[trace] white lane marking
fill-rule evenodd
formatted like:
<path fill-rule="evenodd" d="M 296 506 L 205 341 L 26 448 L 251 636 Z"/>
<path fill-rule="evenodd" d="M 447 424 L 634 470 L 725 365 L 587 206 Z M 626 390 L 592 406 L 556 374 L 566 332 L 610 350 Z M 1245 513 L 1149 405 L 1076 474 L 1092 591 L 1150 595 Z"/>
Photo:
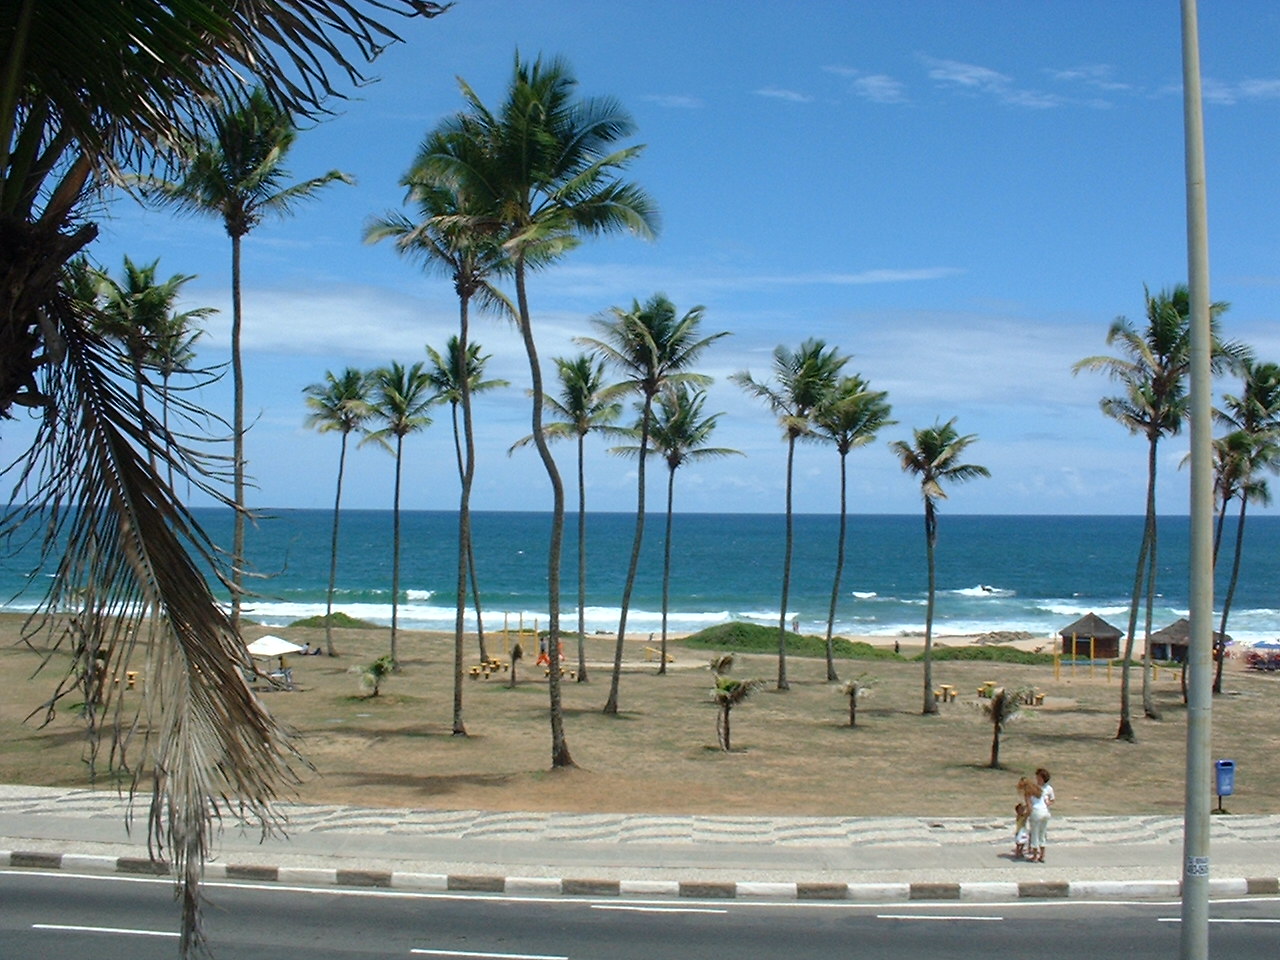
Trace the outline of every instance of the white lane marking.
<path fill-rule="evenodd" d="M 138 929 L 56 924 L 43 924 L 37 923 L 32 925 L 32 929 L 65 932 L 81 932 L 176 938 L 181 935 L 176 932 Z"/>
<path fill-rule="evenodd" d="M 421 948 L 415 948 L 409 951 L 413 954 L 448 957 L 487 958 L 494 960 L 569 960 L 568 955 L 544 955 L 488 952 L 475 952 L 455 950 L 444 950 Z"/>
<path fill-rule="evenodd" d="M 1208 923 L 1227 924 L 1280 924 L 1280 918 L 1208 918 Z M 1181 923 L 1182 917 L 1162 917 L 1158 918 L 1158 922 L 1177 923 Z"/>
<path fill-rule="evenodd" d="M 669 914 L 670 913 L 719 914 L 726 914 L 729 910 L 722 908 L 697 908 L 658 906 L 641 906 L 591 903 L 591 909 Z"/>
<path fill-rule="evenodd" d="M 913 920 L 944 921 L 974 921 L 997 922 L 1003 921 L 1003 916 L 961 915 L 925 914 L 877 914 L 876 919 Z"/>

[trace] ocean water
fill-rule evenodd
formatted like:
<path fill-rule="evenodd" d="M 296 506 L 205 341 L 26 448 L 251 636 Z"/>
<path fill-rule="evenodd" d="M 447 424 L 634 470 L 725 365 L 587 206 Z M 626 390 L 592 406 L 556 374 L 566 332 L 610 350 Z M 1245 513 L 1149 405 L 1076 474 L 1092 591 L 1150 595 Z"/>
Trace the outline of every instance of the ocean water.
<path fill-rule="evenodd" d="M 1124 629 L 1143 519 L 1135 516 L 979 516 L 943 514 L 939 519 L 936 632 L 960 634 L 1013 629 L 1047 637 L 1090 610 Z M 778 622 L 785 517 L 759 514 L 680 514 L 675 519 L 669 629 L 683 633 L 730 620 Z M 896 635 L 923 631 L 927 582 L 922 515 L 850 516 L 845 569 L 836 622 L 838 634 Z M 246 616 L 276 626 L 325 611 L 332 514 L 326 510 L 269 510 L 248 532 L 247 550 L 258 595 L 246 604 Z M 546 622 L 549 513 L 481 512 L 472 517 L 485 629 Z M 403 512 L 400 623 L 409 628 L 452 629 L 454 615 L 456 514 L 445 511 Z M 390 623 L 391 511 L 344 510 L 335 608 L 360 619 Z M 1280 517 L 1258 516 L 1248 519 L 1241 579 L 1227 631 L 1244 642 L 1280 636 Z M 609 513 L 588 515 L 586 626 L 589 631 L 616 631 L 633 532 L 633 514 Z M 825 630 L 837 546 L 838 516 L 802 515 L 797 517 L 789 613 L 806 633 Z M 1170 517 L 1160 520 L 1156 629 L 1188 613 L 1188 518 Z M 628 621 L 629 633 L 660 630 L 663 516 L 651 513 Z M 31 576 L 30 550 L 0 558 L 0 607 L 31 610 L 46 580 Z M 577 627 L 576 516 L 568 516 L 562 578 L 562 625 Z M 231 516 L 225 511 L 197 509 L 196 516 L 218 543 L 230 543 Z M 1219 572 L 1224 587 L 1233 547 L 1230 521 Z"/>

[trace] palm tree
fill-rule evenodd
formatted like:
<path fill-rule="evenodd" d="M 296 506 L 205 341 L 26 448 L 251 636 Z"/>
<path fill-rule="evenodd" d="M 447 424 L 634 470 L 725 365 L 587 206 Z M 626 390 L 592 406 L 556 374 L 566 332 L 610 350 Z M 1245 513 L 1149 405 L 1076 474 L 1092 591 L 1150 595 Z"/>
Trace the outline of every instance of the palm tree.
<path fill-rule="evenodd" d="M 199 308 L 183 313 L 173 313 L 160 322 L 149 351 L 148 363 L 157 369 L 161 377 L 162 421 L 165 437 L 169 438 L 170 381 L 175 373 L 192 371 L 196 355 L 194 347 L 204 331 L 194 326 L 192 322 L 216 312 L 214 308 Z M 168 465 L 168 482 L 171 488 L 174 482 L 173 462 L 170 456 Z"/>
<path fill-rule="evenodd" d="M 362 430 L 374 412 L 370 402 L 370 374 L 347 366 L 338 376 L 327 370 L 324 382 L 309 385 L 304 390 L 307 405 L 310 411 L 305 424 L 322 432 L 339 432 L 341 440 L 335 494 L 331 543 L 331 554 L 326 604 L 325 627 L 326 652 L 330 658 L 337 655 L 332 639 L 333 599 L 335 590 L 339 544 L 340 513 L 345 465 L 349 435 L 353 432 Z"/>
<path fill-rule="evenodd" d="M 845 681 L 840 688 L 841 694 L 849 699 L 849 727 L 856 727 L 856 714 L 858 702 L 870 694 L 872 687 L 878 682 L 877 678 L 865 672 Z"/>
<path fill-rule="evenodd" d="M 462 714 L 464 663 L 464 623 L 467 576 L 469 572 L 475 608 L 480 660 L 487 661 L 488 655 L 484 640 L 482 612 L 469 519 L 469 504 L 475 464 L 474 443 L 469 424 L 464 430 L 459 425 L 459 408 L 465 403 L 465 419 L 469 421 L 471 413 L 471 398 L 476 394 L 508 386 L 509 382 L 501 379 L 483 380 L 483 368 L 490 355 L 480 356 L 480 344 L 469 342 L 464 349 L 460 336 L 451 336 L 446 345 L 447 358 L 428 345 L 426 349 L 432 365 L 428 375 L 435 392 L 435 402 L 449 402 L 456 461 L 461 486 L 465 494 L 458 513 L 467 515 L 467 522 L 459 527 L 459 559 L 455 619 L 455 667 L 453 735 L 466 735 Z"/>
<path fill-rule="evenodd" d="M 604 382 L 605 361 L 582 354 L 572 358 L 554 358 L 560 383 L 560 396 L 545 397 L 546 405 L 562 419 L 545 424 L 544 432 L 549 440 L 572 437 L 576 439 L 577 453 L 578 520 L 577 528 L 578 624 L 578 659 L 577 682 L 588 682 L 585 654 L 585 621 L 587 560 L 586 543 L 586 522 L 585 439 L 588 434 L 621 435 L 626 432 L 612 426 L 621 415 L 622 407 L 615 398 L 624 391 L 623 385 L 606 386 Z M 533 436 L 526 436 L 511 446 L 510 452 L 531 442 Z"/>
<path fill-rule="evenodd" d="M 104 271 L 95 271 L 98 307 L 93 325 L 100 334 L 121 344 L 132 366 L 136 397 L 140 407 L 144 407 L 145 367 L 161 354 L 162 344 L 174 329 L 185 330 L 193 320 L 205 318 L 215 312 L 212 308 L 200 308 L 182 313 L 177 312 L 176 304 L 186 283 L 195 278 L 191 275 L 175 274 L 162 283 L 156 279 L 158 260 L 139 266 L 125 255 L 121 280 L 117 281 Z M 156 461 L 154 447 L 149 452 L 149 460 L 153 467 Z M 162 421 L 166 428 L 168 423 L 166 402 Z M 166 396 L 169 371 L 163 376 L 166 387 L 161 396 Z"/>
<path fill-rule="evenodd" d="M 459 300 L 459 333 L 450 345 L 452 366 L 446 371 L 439 363 L 433 375 L 443 375 L 442 388 L 449 391 L 460 478 L 455 624 L 455 686 L 454 733 L 461 735 L 463 648 L 468 573 L 472 584 L 477 615 L 477 634 L 481 660 L 487 659 L 472 544 L 470 502 L 475 470 L 475 449 L 471 399 L 472 377 L 460 375 L 462 356 L 472 357 L 469 329 L 471 301 L 478 297 L 480 306 L 499 310 L 510 318 L 515 309 L 489 278 L 504 265 L 505 255 L 494 234 L 493 226 L 474 207 L 469 194 L 461 187 L 435 182 L 421 170 L 423 160 L 441 148 L 440 132 L 430 135 L 401 184 L 408 190 L 407 201 L 417 207 L 418 221 L 396 212 L 371 221 L 365 231 L 366 243 L 392 237 L 398 253 L 421 260 L 425 268 L 448 274 Z M 458 409 L 462 412 L 462 436 L 459 448 Z"/>
<path fill-rule="evenodd" d="M 290 173 L 283 164 L 298 135 L 293 117 L 272 100 L 266 90 L 258 86 L 245 97 L 224 100 L 214 112 L 211 133 L 199 135 L 188 144 L 181 177 L 176 181 L 149 181 L 144 187 L 145 195 L 182 213 L 219 218 L 231 242 L 232 323 L 231 336 L 231 360 L 233 395 L 234 499 L 232 622 L 238 626 L 243 595 L 245 518 L 244 379 L 241 345 L 243 318 L 241 278 L 241 240 L 268 216 L 288 216 L 300 202 L 314 198 L 321 188 L 333 182 L 353 183 L 350 176 L 337 170 L 297 183 L 288 183 Z"/>
<path fill-rule="evenodd" d="M 827 679 L 832 682 L 838 679 L 834 666 L 833 633 L 845 557 L 847 521 L 847 455 L 853 449 L 872 442 L 880 429 L 896 422 L 889 419 L 891 407 L 886 401 L 887 392 L 873 392 L 859 375 L 841 377 L 830 394 L 814 411 L 815 434 L 834 443 L 840 458 L 840 516 L 836 564 L 826 630 Z"/>
<path fill-rule="evenodd" d="M 614 146 L 633 131 L 632 119 L 611 99 L 575 99 L 576 81 L 564 60 L 523 62 L 517 54 L 508 95 L 497 113 L 488 109 L 465 81 L 460 83 L 467 109 L 444 124 L 435 149 L 417 165 L 424 178 L 465 191 L 486 218 L 496 240 L 502 243 L 515 284 L 518 321 L 530 368 L 532 403 L 530 431 L 552 488 L 552 526 L 548 554 L 548 621 L 550 649 L 557 649 L 560 633 L 560 570 L 564 521 L 564 487 L 542 427 L 544 392 L 526 288 L 527 270 L 550 264 L 575 247 L 584 236 L 626 231 L 646 238 L 655 234 L 657 215 L 645 191 L 620 177 L 642 148 Z M 551 670 L 549 688 L 553 768 L 573 765 L 564 736 L 558 671 Z"/>
<path fill-rule="evenodd" d="M 163 427 L 137 408 L 136 398 L 112 386 L 127 371 L 88 326 L 92 307 L 70 290 L 67 266 L 98 234 L 91 217 L 107 174 L 169 167 L 171 145 L 190 138 L 222 90 L 257 81 L 296 116 L 318 116 L 337 89 L 331 71 L 358 83 L 365 62 L 399 37 L 368 13 L 436 16 L 442 7 L 420 0 L 309 2 L 293 0 L 61 0 L 57 4 L 25 0 L 0 6 L 0 42 L 6 55 L 0 83 L 0 419 L 18 404 L 50 411 L 47 425 L 19 461 L 27 472 L 22 507 L 6 509 L 7 519 L 42 525 L 43 563 L 52 573 L 42 618 L 74 597 L 84 635 L 95 637 L 95 650 L 123 669 L 131 656 L 148 657 L 159 669 L 136 702 L 155 721 L 145 752 L 131 751 L 130 789 L 153 778 L 148 838 L 181 883 L 182 917 L 179 948 L 185 958 L 201 944 L 199 886 L 212 823 L 227 807 L 273 826 L 272 802 L 289 774 L 290 751 L 280 729 L 238 678 L 248 661 L 242 642 L 209 589 L 204 571 L 221 569 L 210 543 L 161 477 L 129 442 L 139 429 L 162 437 Z M 137 730 L 134 714 L 104 706 L 94 730 L 114 742 Z M 178 448 L 178 472 L 200 487 L 204 476 L 195 452 Z M 141 612 L 159 606 L 166 629 L 138 640 Z M 68 502 L 78 509 L 52 524 L 46 507 Z M 90 672 L 69 672 L 56 699 Z M 113 598 L 109 605 L 86 604 L 88 596 Z"/>
<path fill-rule="evenodd" d="M 834 389 L 840 371 L 849 358 L 838 353 L 834 347 L 828 349 L 822 340 L 808 339 L 794 352 L 780 345 L 773 351 L 773 383 L 756 381 L 747 370 L 736 373 L 729 378 L 750 395 L 762 400 L 778 416 L 787 445 L 785 509 L 785 540 L 779 627 L 779 662 L 776 690 L 789 690 L 786 668 L 787 613 L 794 537 L 792 504 L 795 441 L 811 432 L 813 413 Z"/>
<path fill-rule="evenodd" d="M 421 361 L 408 368 L 397 362 L 392 362 L 389 366 L 373 371 L 370 382 L 373 419 L 384 423 L 383 427 L 368 434 L 363 442 L 370 441 L 378 443 L 395 456 L 393 516 L 392 612 L 390 638 L 390 656 L 397 665 L 397 639 L 401 536 L 400 509 L 403 443 L 406 436 L 424 429 L 433 422 L 426 412 L 435 401 L 430 392 L 430 381 Z M 388 437 L 394 437 L 394 446 L 389 442 Z"/>
<path fill-rule="evenodd" d="M 730 718 L 732 709 L 747 699 L 750 695 L 764 686 L 766 681 L 758 678 L 740 679 L 725 676 L 716 677 L 713 696 L 719 707 L 717 729 L 720 747 L 725 752 L 731 751 L 731 741 Z"/>
<path fill-rule="evenodd" d="M 673 525 L 674 482 L 677 469 L 689 461 L 743 455 L 737 449 L 705 447 L 722 414 L 702 414 L 706 393 L 702 390 L 691 390 L 687 383 L 679 382 L 658 394 L 656 409 L 652 413 L 649 431 L 649 443 L 655 453 L 663 457 L 668 469 L 662 588 L 660 674 L 667 673 L 667 632 Z M 641 456 L 641 447 L 616 447 L 613 452 L 629 456 Z M 635 436 L 643 432 L 643 426 L 637 426 Z"/>
<path fill-rule="evenodd" d="M 1251 501 L 1266 505 L 1271 501 L 1266 479 L 1258 475 L 1263 469 L 1272 473 L 1280 472 L 1280 365 L 1273 363 L 1256 363 L 1248 359 L 1242 365 L 1244 389 L 1240 396 L 1227 396 L 1219 419 L 1234 429 L 1215 443 L 1218 465 L 1221 509 L 1214 553 L 1215 561 L 1228 501 L 1236 495 L 1240 501 L 1236 530 L 1232 568 L 1225 594 L 1215 649 L 1216 664 L 1213 692 L 1220 694 L 1227 624 L 1241 564 L 1247 505 Z"/>
<path fill-rule="evenodd" d="M 630 311 L 614 306 L 606 316 L 592 319 L 600 338 L 578 337 L 576 342 L 593 350 L 611 364 L 621 376 L 620 383 L 641 397 L 636 523 L 630 560 L 622 600 L 610 690 L 603 712 L 610 715 L 618 713 L 618 696 L 626 623 L 643 540 L 645 513 L 645 475 L 653 402 L 661 390 L 681 384 L 707 385 L 711 378 L 689 371 L 690 366 L 712 342 L 728 335 L 727 331 L 699 337 L 704 308 L 698 305 L 679 317 L 673 303 L 664 294 L 655 294 L 643 304 L 634 300 Z"/>
<path fill-rule="evenodd" d="M 1121 423 L 1131 433 L 1144 435 L 1148 442 L 1147 489 L 1144 531 L 1134 581 L 1121 681 L 1121 715 L 1116 739 L 1136 740 L 1130 715 L 1129 692 L 1130 665 L 1136 636 L 1138 611 L 1145 577 L 1146 591 L 1146 641 L 1143 659 L 1143 704 L 1146 717 L 1158 719 L 1150 684 L 1151 646 L 1149 641 L 1154 600 L 1157 552 L 1155 491 L 1159 439 L 1179 432 L 1186 414 L 1188 373 L 1190 362 L 1189 294 L 1184 284 L 1154 295 L 1144 288 L 1147 324 L 1141 332 L 1124 316 L 1115 319 L 1107 335 L 1106 344 L 1118 346 L 1120 356 L 1090 356 L 1074 364 L 1073 371 L 1092 370 L 1104 372 L 1123 386 L 1123 395 L 1103 398 L 1100 405 L 1104 413 Z M 1214 372 L 1221 372 L 1228 364 L 1240 362 L 1248 352 L 1237 344 L 1225 344 L 1217 337 L 1217 320 L 1229 305 L 1215 302 L 1210 310 L 1213 345 L 1212 349 Z"/>
<path fill-rule="evenodd" d="M 932 635 L 936 586 L 937 500 L 947 498 L 942 484 L 962 482 L 979 477 L 989 477 L 989 472 L 984 466 L 962 463 L 959 459 L 977 438 L 976 434 L 958 435 L 954 419 L 913 431 L 914 442 L 894 441 L 890 446 L 898 456 L 903 470 L 919 477 L 925 507 L 924 514 L 928 578 L 924 651 L 923 714 L 937 713 L 938 707 L 933 695 L 932 670 Z"/>
<path fill-rule="evenodd" d="M 989 765 L 990 769 L 1000 769 L 999 757 L 1000 738 L 1007 725 L 1020 716 L 1022 705 L 1026 699 L 1028 691 L 1024 688 L 1014 689 L 999 687 L 982 704 L 983 711 L 992 724 L 992 738 Z"/>

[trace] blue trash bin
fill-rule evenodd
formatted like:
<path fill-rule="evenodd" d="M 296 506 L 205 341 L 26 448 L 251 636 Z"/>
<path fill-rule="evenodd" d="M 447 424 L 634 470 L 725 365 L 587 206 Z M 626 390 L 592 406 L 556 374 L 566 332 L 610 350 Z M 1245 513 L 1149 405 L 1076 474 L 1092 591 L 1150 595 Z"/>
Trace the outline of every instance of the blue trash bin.
<path fill-rule="evenodd" d="M 1215 767 L 1217 796 L 1222 797 L 1232 795 L 1234 787 L 1235 767 L 1234 761 L 1227 759 L 1216 760 Z"/>

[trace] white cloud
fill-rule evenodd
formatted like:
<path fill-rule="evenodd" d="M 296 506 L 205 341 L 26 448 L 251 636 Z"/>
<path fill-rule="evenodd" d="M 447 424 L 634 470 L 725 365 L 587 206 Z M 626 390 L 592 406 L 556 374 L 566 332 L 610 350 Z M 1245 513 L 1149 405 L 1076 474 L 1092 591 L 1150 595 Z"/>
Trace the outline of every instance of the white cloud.
<path fill-rule="evenodd" d="M 1104 64 L 1087 64 L 1071 68 L 1045 71 L 1052 79 L 1066 83 L 1077 83 L 1110 92 L 1120 92 L 1133 90 L 1132 86 L 1114 79 L 1114 68 Z"/>
<path fill-rule="evenodd" d="M 768 87 L 755 90 L 756 95 L 796 103 L 808 103 L 814 101 L 812 96 L 788 89 L 773 87 Z"/>
<path fill-rule="evenodd" d="M 1011 77 L 987 67 L 921 55 L 920 59 L 928 69 L 927 75 L 946 88 L 992 97 L 999 102 L 1015 106 L 1039 109 L 1058 107 L 1067 101 L 1056 95 L 1018 87 Z"/>
<path fill-rule="evenodd" d="M 639 99 L 665 107 L 675 109 L 699 109 L 705 106 L 705 102 L 699 98 L 688 95 L 666 95 L 653 94 L 643 96 Z"/>
<path fill-rule="evenodd" d="M 907 101 L 905 86 L 899 81 L 885 75 L 873 75 L 864 77 L 860 77 L 853 82 L 852 89 L 859 96 L 871 102 L 889 104 L 902 103 Z"/>

